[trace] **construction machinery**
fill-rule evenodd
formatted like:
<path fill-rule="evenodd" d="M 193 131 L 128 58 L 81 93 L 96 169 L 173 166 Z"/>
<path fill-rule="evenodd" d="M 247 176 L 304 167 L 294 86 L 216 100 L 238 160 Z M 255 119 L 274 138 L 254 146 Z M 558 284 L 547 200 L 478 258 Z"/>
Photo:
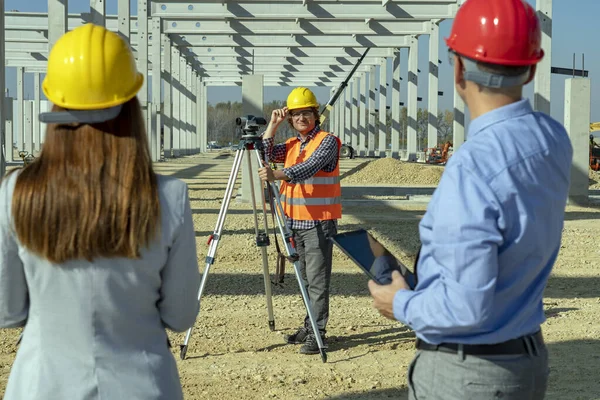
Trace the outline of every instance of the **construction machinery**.
<path fill-rule="evenodd" d="M 590 123 L 590 132 L 589 155 L 589 160 L 590 168 L 595 171 L 600 171 L 600 122 Z"/>
<path fill-rule="evenodd" d="M 450 157 L 451 154 L 450 151 L 453 145 L 452 141 L 447 141 L 443 144 L 439 144 L 435 147 L 429 148 L 424 148 L 426 159 L 425 157 L 425 162 L 429 164 L 436 164 L 445 165 Z"/>

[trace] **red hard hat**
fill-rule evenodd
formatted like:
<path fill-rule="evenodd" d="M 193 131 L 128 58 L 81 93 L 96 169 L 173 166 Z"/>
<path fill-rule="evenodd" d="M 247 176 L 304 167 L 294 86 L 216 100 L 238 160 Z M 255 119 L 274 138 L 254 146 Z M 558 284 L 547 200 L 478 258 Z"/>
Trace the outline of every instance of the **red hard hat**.
<path fill-rule="evenodd" d="M 510 66 L 522 66 L 535 64 L 543 58 L 544 52 L 541 48 L 541 32 L 540 23 L 533 7 L 523 0 L 468 0 L 460 7 L 454 19 L 450 36 L 445 39 L 448 47 L 460 55 L 482 62 Z"/>

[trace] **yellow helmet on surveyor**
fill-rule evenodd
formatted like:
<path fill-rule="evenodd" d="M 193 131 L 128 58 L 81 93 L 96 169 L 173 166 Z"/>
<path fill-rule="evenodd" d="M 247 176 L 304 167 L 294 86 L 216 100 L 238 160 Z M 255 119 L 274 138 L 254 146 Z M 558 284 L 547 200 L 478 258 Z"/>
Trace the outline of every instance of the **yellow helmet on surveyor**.
<path fill-rule="evenodd" d="M 40 114 L 40 121 L 50 123 L 96 123 L 114 119 L 119 115 L 122 105 L 136 96 L 144 81 L 143 75 L 137 71 L 135 58 L 127 42 L 117 34 L 101 26 L 88 23 L 64 34 L 53 46 L 49 55 L 47 73 L 42 85 L 43 92 L 52 104 L 68 110 L 67 112 L 53 112 Z"/>
<path fill-rule="evenodd" d="M 289 111 L 296 109 L 313 107 L 318 109 L 318 105 L 316 97 L 313 92 L 309 89 L 305 87 L 297 87 L 290 93 L 287 99 L 287 107 Z"/>

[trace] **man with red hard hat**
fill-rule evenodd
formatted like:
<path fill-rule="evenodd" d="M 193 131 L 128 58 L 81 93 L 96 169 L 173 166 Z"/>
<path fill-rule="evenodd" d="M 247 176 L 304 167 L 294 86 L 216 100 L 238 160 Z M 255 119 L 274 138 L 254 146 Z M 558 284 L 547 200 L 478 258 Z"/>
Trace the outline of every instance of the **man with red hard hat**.
<path fill-rule="evenodd" d="M 417 352 L 408 369 L 409 399 L 543 399 L 547 388 L 549 371 L 547 350 L 540 327 L 544 321 L 543 292 L 559 251 L 570 178 L 572 147 L 564 127 L 548 115 L 534 111 L 522 94 L 523 86 L 533 80 L 537 64 L 542 58 L 540 23 L 533 8 L 523 0 L 467 0 L 457 12 L 447 43 L 456 89 L 470 111 L 471 119 L 466 143 L 450 158 L 438 187 L 419 226 L 422 247 L 417 262 L 418 285 L 411 291 L 400 275 L 394 272 L 391 285 L 378 285 L 370 280 L 369 287 L 375 306 L 382 315 L 401 322 L 415 330 Z"/>

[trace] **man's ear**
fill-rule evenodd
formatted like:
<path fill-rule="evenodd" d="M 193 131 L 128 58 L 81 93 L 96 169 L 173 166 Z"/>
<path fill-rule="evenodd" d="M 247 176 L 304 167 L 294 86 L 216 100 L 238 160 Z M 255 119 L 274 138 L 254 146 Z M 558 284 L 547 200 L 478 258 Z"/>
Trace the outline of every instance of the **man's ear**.
<path fill-rule="evenodd" d="M 454 83 L 460 87 L 464 87 L 465 83 L 464 76 L 464 66 L 460 57 L 454 55 Z"/>
<path fill-rule="evenodd" d="M 530 73 L 529 77 L 525 83 L 522 85 L 526 85 L 529 83 L 534 79 L 537 68 L 537 65 L 535 64 L 533 65 L 532 65 L 530 69 Z"/>

